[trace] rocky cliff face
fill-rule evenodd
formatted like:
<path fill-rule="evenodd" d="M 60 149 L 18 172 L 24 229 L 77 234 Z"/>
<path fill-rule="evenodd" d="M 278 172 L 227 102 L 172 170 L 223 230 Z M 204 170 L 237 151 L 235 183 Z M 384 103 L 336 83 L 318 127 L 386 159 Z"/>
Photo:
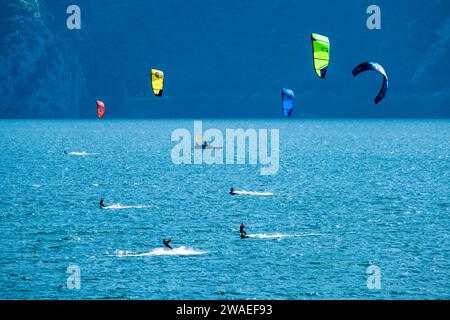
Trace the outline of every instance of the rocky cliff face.
<path fill-rule="evenodd" d="M 77 56 L 73 52 L 72 48 L 64 42 L 54 30 L 52 17 L 45 5 L 37 0 L 15 0 L 7 2 L 3 0 L 0 5 L 2 24 L 0 59 L 0 113 L 5 117 L 57 117 L 78 116 L 81 112 L 80 108 L 82 99 L 86 94 L 85 78 Z"/>

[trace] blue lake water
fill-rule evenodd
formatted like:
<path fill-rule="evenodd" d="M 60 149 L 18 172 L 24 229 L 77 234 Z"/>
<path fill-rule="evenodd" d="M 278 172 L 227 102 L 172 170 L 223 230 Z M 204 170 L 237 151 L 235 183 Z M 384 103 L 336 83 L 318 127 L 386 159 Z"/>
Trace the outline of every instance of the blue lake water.
<path fill-rule="evenodd" d="M 214 128 L 276 128 L 280 130 L 280 167 L 277 175 L 261 176 L 258 165 L 174 165 L 171 159 L 171 132 L 178 127 L 193 130 L 193 120 L 83 120 L 0 120 L 0 262 L 0 299 L 357 299 L 450 299 L 450 120 L 203 120 L 203 129 Z M 369 289 L 367 268 L 374 265 L 381 271 L 381 289 Z M 80 267 L 80 289 L 68 289 L 69 265 Z M 239 239 L 239 226 L 243 221 L 251 238 Z M 163 250 L 162 238 L 171 238 L 175 251 Z M 231 196 L 227 193 L 231 186 L 238 190 L 254 192 L 246 195 Z M 104 198 L 108 209 L 99 209 L 98 200 Z"/>

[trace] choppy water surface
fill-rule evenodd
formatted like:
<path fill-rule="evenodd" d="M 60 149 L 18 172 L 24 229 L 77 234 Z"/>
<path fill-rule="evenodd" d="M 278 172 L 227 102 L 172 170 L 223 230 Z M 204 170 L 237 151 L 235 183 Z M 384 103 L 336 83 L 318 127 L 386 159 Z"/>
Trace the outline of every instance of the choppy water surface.
<path fill-rule="evenodd" d="M 53 299 L 107 298 L 144 299 L 418 299 L 450 298 L 450 121 L 356 120 L 263 121 L 259 120 L 204 120 L 203 128 L 280 128 L 280 170 L 276 176 L 261 176 L 258 165 L 174 165 L 171 160 L 171 132 L 178 127 L 193 130 L 193 121 L 142 121 L 134 120 L 112 121 L 55 121 L 1 120 L 0 125 L 0 176 L 2 183 L 0 194 L 0 298 Z M 371 264 L 380 267 L 382 289 L 373 291 L 367 288 L 367 269 Z M 81 289 L 67 289 L 68 265 L 79 265 L 81 272 Z M 249 238 L 239 239 L 239 226 L 242 221 L 246 225 Z M 162 249 L 162 238 L 172 238 L 173 251 Z M 232 185 L 241 195 L 231 196 L 227 192 Z M 106 210 L 99 209 L 98 200 L 105 197 Z"/>

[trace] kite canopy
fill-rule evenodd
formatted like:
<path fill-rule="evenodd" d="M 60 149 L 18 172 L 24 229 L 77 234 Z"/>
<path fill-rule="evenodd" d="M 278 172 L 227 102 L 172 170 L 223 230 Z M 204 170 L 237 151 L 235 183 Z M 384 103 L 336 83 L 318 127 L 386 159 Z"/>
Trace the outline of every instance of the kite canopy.
<path fill-rule="evenodd" d="M 105 106 L 103 102 L 101 101 L 96 101 L 97 106 L 98 118 L 103 118 L 105 111 Z"/>
<path fill-rule="evenodd" d="M 329 63 L 329 57 L 330 45 L 329 38 L 325 36 L 313 33 L 311 34 L 311 38 L 313 53 L 313 57 L 314 67 L 317 75 L 321 78 L 325 78 L 327 70 Z"/>
<path fill-rule="evenodd" d="M 386 73 L 383 67 L 379 64 L 375 62 L 364 62 L 355 67 L 352 72 L 353 76 L 356 76 L 361 73 L 369 70 L 376 71 L 383 75 L 383 81 L 382 86 L 378 94 L 375 99 L 375 104 L 378 104 L 385 96 L 388 90 L 388 78 Z"/>
<path fill-rule="evenodd" d="M 294 93 L 293 91 L 289 89 L 283 88 L 282 91 L 282 108 L 285 115 L 285 116 L 290 117 L 291 117 L 293 111 L 294 101 Z"/>
<path fill-rule="evenodd" d="M 162 71 L 154 69 L 151 69 L 151 77 L 152 87 L 154 95 L 160 97 L 162 96 L 163 88 L 164 74 Z"/>

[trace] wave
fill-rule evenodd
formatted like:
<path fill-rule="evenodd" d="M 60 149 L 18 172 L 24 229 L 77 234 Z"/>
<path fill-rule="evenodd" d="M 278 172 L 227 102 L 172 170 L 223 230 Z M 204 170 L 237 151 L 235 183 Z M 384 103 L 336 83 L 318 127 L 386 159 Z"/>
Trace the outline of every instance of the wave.
<path fill-rule="evenodd" d="M 67 153 L 70 155 L 77 156 L 86 156 L 95 155 L 95 153 L 90 153 L 83 151 L 81 152 L 71 152 Z"/>
<path fill-rule="evenodd" d="M 136 209 L 147 208 L 151 206 L 145 205 L 125 205 L 118 203 L 117 204 L 113 204 L 108 206 L 103 207 L 103 209 L 116 209 L 114 210 L 121 209 Z"/>
<path fill-rule="evenodd" d="M 234 194 L 239 195 L 246 195 L 263 196 L 271 196 L 274 194 L 270 192 L 259 192 L 251 191 L 239 190 L 237 191 L 233 191 Z"/>
<path fill-rule="evenodd" d="M 326 234 L 316 233 L 311 233 L 291 234 L 283 234 L 279 233 L 271 234 L 266 234 L 262 233 L 264 234 L 248 234 L 249 239 L 250 238 L 267 239 L 276 239 L 287 238 L 298 237 L 317 236 L 322 236 Z"/>
<path fill-rule="evenodd" d="M 181 255 L 197 255 L 206 254 L 207 252 L 195 250 L 187 247 L 181 246 L 182 247 L 174 248 L 173 250 L 162 248 L 157 248 L 145 253 L 135 253 L 127 251 L 122 251 L 120 250 L 116 251 L 116 256 L 121 257 L 149 257 L 153 256 L 174 255 L 176 256 Z"/>

